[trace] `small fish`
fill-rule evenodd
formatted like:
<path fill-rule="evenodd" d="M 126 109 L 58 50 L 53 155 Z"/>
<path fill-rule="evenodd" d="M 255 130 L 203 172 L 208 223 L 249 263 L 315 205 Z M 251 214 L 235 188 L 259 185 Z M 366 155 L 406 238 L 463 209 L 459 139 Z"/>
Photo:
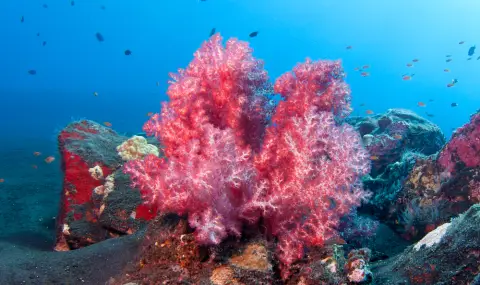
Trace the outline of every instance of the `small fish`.
<path fill-rule="evenodd" d="M 434 99 L 429 99 L 429 102 L 434 102 Z"/>
<path fill-rule="evenodd" d="M 209 35 L 210 37 L 214 35 L 216 31 L 215 27 L 214 29 L 213 27 L 212 30 L 211 30 Z"/>
<path fill-rule="evenodd" d="M 467 60 L 472 60 L 471 56 L 470 58 L 467 58 Z"/>
<path fill-rule="evenodd" d="M 363 77 L 368 77 L 370 74 L 367 72 L 362 72 L 361 75 Z"/>
<path fill-rule="evenodd" d="M 360 69 L 360 67 L 355 67 L 354 69 L 355 71 L 359 71 Z"/>
<path fill-rule="evenodd" d="M 449 54 L 445 56 L 448 58 L 452 56 Z"/>
<path fill-rule="evenodd" d="M 41 152 L 34 152 L 33 155 L 36 156 L 40 156 L 41 154 Z"/>
<path fill-rule="evenodd" d="M 366 110 L 366 114 L 370 115 L 374 113 L 372 110 Z"/>
<path fill-rule="evenodd" d="M 420 107 L 424 107 L 427 105 L 423 102 L 419 102 L 416 104 Z"/>
<path fill-rule="evenodd" d="M 414 65 L 411 63 L 407 63 L 406 66 L 408 67 L 412 67 Z"/>
<path fill-rule="evenodd" d="M 100 8 L 100 9 L 105 10 L 106 10 L 106 8 L 103 4 Z"/>
<path fill-rule="evenodd" d="M 75 1 L 71 1 L 71 6 L 74 6 L 75 5 Z"/>
<path fill-rule="evenodd" d="M 42 46 L 46 46 L 47 42 L 45 41 L 43 41 Z"/>
<path fill-rule="evenodd" d="M 456 79 L 452 79 L 452 84 L 454 84 L 458 83 L 458 80 Z"/>
<path fill-rule="evenodd" d="M 24 23 L 24 16 L 21 16 L 21 21 L 20 19 L 21 23 Z"/>
<path fill-rule="evenodd" d="M 44 8 L 48 8 L 48 5 L 47 4 L 43 4 L 42 7 Z"/>
<path fill-rule="evenodd" d="M 103 42 L 104 40 L 104 38 L 102 34 L 98 32 L 97 32 L 95 36 L 96 36 L 96 38 L 99 42 Z"/>
<path fill-rule="evenodd" d="M 132 52 L 131 51 L 127 49 L 127 50 L 124 51 L 124 54 L 128 56 L 132 54 Z"/>
<path fill-rule="evenodd" d="M 98 96 L 98 92 L 93 92 L 93 94 L 96 98 Z"/>
<path fill-rule="evenodd" d="M 445 61 L 447 62 L 451 62 L 453 60 L 450 58 Z"/>
<path fill-rule="evenodd" d="M 429 117 L 434 117 L 434 114 L 431 114 L 427 112 L 424 113 Z"/>
<path fill-rule="evenodd" d="M 157 87 L 161 84 L 157 81 L 156 84 Z"/>
<path fill-rule="evenodd" d="M 34 169 L 38 169 L 38 166 L 34 164 L 30 166 Z"/>
<path fill-rule="evenodd" d="M 49 164 L 50 163 L 54 161 L 55 159 L 55 157 L 51 156 L 47 156 L 49 157 L 45 158 L 45 162 Z"/>
<path fill-rule="evenodd" d="M 361 68 L 366 69 L 367 69 L 371 66 L 368 65 L 365 65 Z"/>
<path fill-rule="evenodd" d="M 418 62 L 420 60 L 418 59 L 413 59 L 412 62 Z"/>
<path fill-rule="evenodd" d="M 450 69 L 446 68 L 448 69 L 444 69 L 444 72 L 450 72 Z"/>
<path fill-rule="evenodd" d="M 405 75 L 401 78 L 406 81 L 411 80 L 411 76 L 409 75 Z"/>
<path fill-rule="evenodd" d="M 470 47 L 468 51 L 468 56 L 472 56 L 475 52 L 476 46 L 475 45 L 471 47 Z"/>
<path fill-rule="evenodd" d="M 108 127 L 112 127 L 112 124 L 109 122 L 104 122 L 103 124 Z"/>
<path fill-rule="evenodd" d="M 148 112 L 147 115 L 149 117 L 150 117 L 155 113 L 151 112 Z"/>
<path fill-rule="evenodd" d="M 398 134 L 395 134 L 393 137 L 398 140 L 401 140 L 403 138 L 402 135 Z"/>
<path fill-rule="evenodd" d="M 348 243 L 343 239 L 342 238 L 337 236 L 337 237 L 330 238 L 327 240 L 326 240 L 324 244 L 329 246 L 336 245 L 344 245 Z"/>
<path fill-rule="evenodd" d="M 464 44 L 466 42 L 464 41 L 460 41 L 459 44 Z"/>
<path fill-rule="evenodd" d="M 5 179 L 4 178 L 0 178 L 0 183 L 4 183 L 5 181 Z"/>
<path fill-rule="evenodd" d="M 370 156 L 370 159 L 374 161 L 380 160 L 379 159 L 379 157 L 375 155 L 371 155 L 373 156 Z"/>
<path fill-rule="evenodd" d="M 455 85 L 451 83 L 449 83 L 448 82 L 447 87 L 453 87 Z"/>
<path fill-rule="evenodd" d="M 480 60 L 480 56 L 479 57 L 478 55 L 477 60 Z"/>
<path fill-rule="evenodd" d="M 346 47 L 347 50 L 351 50 L 353 47 L 350 45 Z"/>
<path fill-rule="evenodd" d="M 453 102 L 452 104 L 451 102 L 451 107 L 456 107 L 459 105 L 457 103 Z"/>
<path fill-rule="evenodd" d="M 33 70 L 28 70 L 28 74 L 32 75 L 36 75 L 37 74 L 36 70 L 35 70 L 31 69 Z"/>
<path fill-rule="evenodd" d="M 251 38 L 256 37 L 257 36 L 259 32 L 257 31 L 255 31 L 249 34 L 250 39 Z"/>
<path fill-rule="evenodd" d="M 36 35 L 37 37 L 40 36 L 40 33 L 37 33 Z"/>
<path fill-rule="evenodd" d="M 358 105 L 362 107 L 365 106 L 365 103 L 361 103 L 362 104 Z"/>

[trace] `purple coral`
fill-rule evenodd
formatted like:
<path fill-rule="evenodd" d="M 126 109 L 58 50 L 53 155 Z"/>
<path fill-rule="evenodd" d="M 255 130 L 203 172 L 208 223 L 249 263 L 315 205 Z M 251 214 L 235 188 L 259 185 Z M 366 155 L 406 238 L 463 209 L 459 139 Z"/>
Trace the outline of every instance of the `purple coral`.
<path fill-rule="evenodd" d="M 480 166 L 480 111 L 471 116 L 470 122 L 465 125 L 456 131 L 451 140 L 444 148 L 439 155 L 438 161 L 448 172 L 454 172 L 457 168 L 459 163 L 463 164 L 466 167 L 476 167 Z"/>

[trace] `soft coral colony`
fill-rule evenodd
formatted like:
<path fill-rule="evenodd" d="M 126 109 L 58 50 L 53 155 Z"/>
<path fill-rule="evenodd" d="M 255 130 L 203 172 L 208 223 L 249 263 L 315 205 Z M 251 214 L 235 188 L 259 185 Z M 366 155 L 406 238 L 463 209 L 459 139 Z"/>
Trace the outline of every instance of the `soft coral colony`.
<path fill-rule="evenodd" d="M 350 112 L 350 93 L 339 61 L 306 61 L 278 78 L 273 86 L 270 82 L 262 61 L 254 58 L 248 43 L 230 38 L 224 48 L 220 35 L 216 34 L 203 44 L 186 69 L 173 74 L 167 93 L 171 101 L 162 104 L 161 114 L 155 114 L 144 126 L 145 133 L 156 137 L 164 147 L 165 158 L 149 155 L 144 158 L 130 161 L 124 165 L 124 172 L 130 175 L 134 186 L 140 189 L 146 202 L 158 207 L 159 211 L 187 215 L 189 223 L 194 229 L 197 242 L 206 245 L 220 244 L 228 235 L 240 236 L 242 227 L 261 222 L 270 234 L 277 239 L 277 256 L 282 263 L 283 275 L 287 278 L 289 265 L 303 256 L 305 247 L 323 245 L 326 240 L 337 237 L 340 218 L 354 210 L 369 195 L 362 187 L 360 178 L 371 170 L 368 154 L 361 144 L 360 136 L 352 127 L 341 122 Z M 280 94 L 282 98 L 275 110 L 269 100 L 272 93 Z"/>

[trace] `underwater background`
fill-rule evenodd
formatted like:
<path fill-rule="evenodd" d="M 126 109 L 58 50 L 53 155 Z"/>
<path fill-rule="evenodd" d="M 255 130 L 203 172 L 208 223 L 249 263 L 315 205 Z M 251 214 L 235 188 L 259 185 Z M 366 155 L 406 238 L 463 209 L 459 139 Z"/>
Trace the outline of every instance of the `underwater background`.
<path fill-rule="evenodd" d="M 263 61 L 272 80 L 306 59 L 341 59 L 351 91 L 353 112 L 350 116 L 372 116 L 394 108 L 409 109 L 440 127 L 448 140 L 456 129 L 469 121 L 470 115 L 480 108 L 480 50 L 468 55 L 472 47 L 480 43 L 480 2 L 471 0 L 429 0 L 419 1 L 343 0 L 339 1 L 321 0 L 144 0 L 140 1 L 114 0 L 41 1 L 33 0 L 3 0 L 0 9 L 0 177 L 0 240 L 3 246 L 14 244 L 49 251 L 55 239 L 55 217 L 58 212 L 62 179 L 57 140 L 58 132 L 73 120 L 88 119 L 110 126 L 119 133 L 131 135 L 139 133 L 150 112 L 159 113 L 161 101 L 168 100 L 166 92 L 169 73 L 186 66 L 191 60 L 194 52 L 209 36 L 213 28 L 226 39 L 233 37 L 249 42 L 255 57 Z M 47 155 L 56 158 L 52 163 L 43 161 Z M 0 266 L 7 260 L 0 257 Z"/>

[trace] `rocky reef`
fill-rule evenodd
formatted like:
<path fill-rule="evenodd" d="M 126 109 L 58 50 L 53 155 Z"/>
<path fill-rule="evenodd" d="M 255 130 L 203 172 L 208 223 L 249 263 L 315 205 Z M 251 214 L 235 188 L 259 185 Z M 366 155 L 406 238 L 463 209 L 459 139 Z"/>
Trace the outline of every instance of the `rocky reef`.
<path fill-rule="evenodd" d="M 59 136 L 65 178 L 56 250 L 77 249 L 114 238 L 120 243 L 128 236 L 134 234 L 138 244 L 138 253 L 118 274 L 112 274 L 107 284 L 294 284 L 298 285 L 315 284 L 472 284 L 478 274 L 480 241 L 479 237 L 480 197 L 480 165 L 474 162 L 479 155 L 477 131 L 480 125 L 478 113 L 447 142 L 438 127 L 410 111 L 394 109 L 369 118 L 352 118 L 348 121 L 361 133 L 364 145 L 371 153 L 372 171 L 362 179 L 366 189 L 373 192 L 369 202 L 363 205 L 358 213 L 345 216 L 339 226 L 340 236 L 325 242 L 323 246 L 305 248 L 304 255 L 288 267 L 288 278 L 282 277 L 282 268 L 275 249 L 278 240 L 270 234 L 261 221 L 254 226 L 243 227 L 241 237 L 229 237 L 218 245 L 201 245 L 196 242 L 194 230 L 190 227 L 186 216 L 164 213 L 157 216 L 157 209 L 144 205 L 139 191 L 131 186 L 129 176 L 122 173 L 123 162 L 116 148 L 128 139 L 107 128 L 90 121 L 75 122 L 65 128 Z"/>

